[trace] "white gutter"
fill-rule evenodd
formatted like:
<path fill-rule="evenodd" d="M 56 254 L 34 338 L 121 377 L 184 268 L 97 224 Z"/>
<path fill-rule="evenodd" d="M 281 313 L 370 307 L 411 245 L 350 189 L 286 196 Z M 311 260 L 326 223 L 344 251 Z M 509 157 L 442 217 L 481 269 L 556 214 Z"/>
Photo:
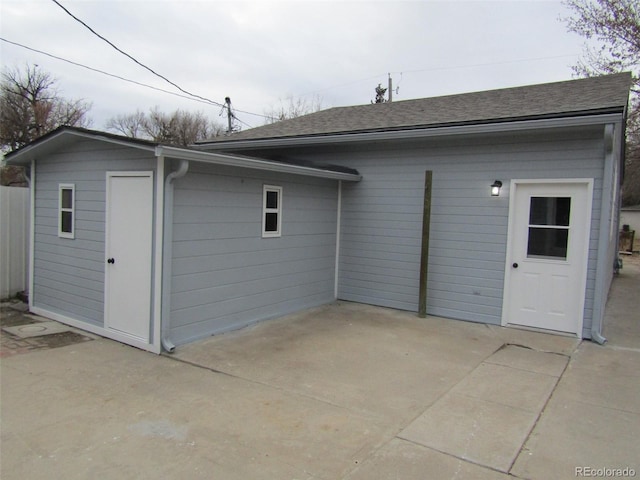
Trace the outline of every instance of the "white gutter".
<path fill-rule="evenodd" d="M 360 181 L 362 177 L 358 174 L 347 173 L 304 166 L 295 165 L 234 155 L 191 150 L 177 147 L 163 146 L 157 146 L 155 152 L 156 156 L 163 156 L 182 160 L 186 160 L 212 164 L 223 165 L 244 168 L 250 168 L 265 171 L 294 174 L 338 180 L 355 181 Z"/>
<path fill-rule="evenodd" d="M 481 124 L 475 124 L 455 126 L 438 126 L 400 130 L 382 131 L 359 133 L 320 134 L 304 136 L 223 141 L 198 144 L 198 148 L 210 150 L 221 150 L 270 147 L 293 146 L 304 146 L 328 144 L 341 144 L 359 142 L 367 142 L 393 140 L 406 140 L 448 136 L 510 132 L 537 129 L 550 129 L 564 127 L 572 127 L 607 124 L 621 120 L 621 114 L 602 114 L 593 115 L 534 120 L 511 121 Z"/>

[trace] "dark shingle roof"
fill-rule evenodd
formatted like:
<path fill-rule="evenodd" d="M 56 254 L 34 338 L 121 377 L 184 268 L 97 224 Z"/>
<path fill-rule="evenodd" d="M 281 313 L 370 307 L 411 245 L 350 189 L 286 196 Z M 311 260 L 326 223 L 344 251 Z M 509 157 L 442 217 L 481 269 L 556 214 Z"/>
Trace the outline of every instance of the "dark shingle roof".
<path fill-rule="evenodd" d="M 626 106 L 631 82 L 630 72 L 561 82 L 444 96 L 379 104 L 332 108 L 303 116 L 243 131 L 228 137 L 220 137 L 210 141 L 214 143 L 229 141 L 308 136 L 397 130 L 527 119 L 534 118 L 548 118 L 609 112 L 622 112 Z"/>

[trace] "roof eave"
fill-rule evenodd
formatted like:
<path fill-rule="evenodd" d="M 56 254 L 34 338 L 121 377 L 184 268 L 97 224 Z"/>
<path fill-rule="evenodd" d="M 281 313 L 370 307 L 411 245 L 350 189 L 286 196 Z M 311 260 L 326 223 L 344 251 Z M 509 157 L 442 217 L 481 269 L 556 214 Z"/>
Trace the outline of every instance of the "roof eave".
<path fill-rule="evenodd" d="M 167 146 L 158 146 L 155 150 L 156 156 L 164 156 L 164 157 L 210 164 L 222 165 L 243 168 L 247 168 L 280 173 L 287 173 L 329 179 L 356 182 L 361 180 L 362 176 L 358 174 L 335 171 L 271 161 L 247 157 L 217 153 L 206 152 Z"/>
<path fill-rule="evenodd" d="M 14 165 L 28 165 L 34 160 L 50 151 L 55 150 L 63 137 L 70 137 L 95 139 L 122 146 L 131 147 L 144 150 L 150 152 L 154 151 L 155 145 L 132 141 L 128 139 L 120 139 L 104 134 L 104 135 L 97 132 L 82 131 L 77 129 L 68 129 L 64 128 L 54 132 L 50 135 L 46 135 L 28 145 L 6 155 L 5 158 L 6 163 Z"/>
<path fill-rule="evenodd" d="M 586 114 L 578 114 L 570 116 L 500 121 L 488 121 L 481 123 L 476 123 L 452 125 L 440 125 L 359 132 L 348 132 L 268 138 L 237 140 L 230 140 L 196 145 L 200 149 L 223 151 L 231 149 L 236 150 L 248 148 L 271 148 L 297 146 L 307 146 L 393 140 L 404 140 L 477 134 L 483 134 L 566 127 L 574 127 L 605 124 L 618 122 L 623 119 L 623 108 L 594 113 Z"/>

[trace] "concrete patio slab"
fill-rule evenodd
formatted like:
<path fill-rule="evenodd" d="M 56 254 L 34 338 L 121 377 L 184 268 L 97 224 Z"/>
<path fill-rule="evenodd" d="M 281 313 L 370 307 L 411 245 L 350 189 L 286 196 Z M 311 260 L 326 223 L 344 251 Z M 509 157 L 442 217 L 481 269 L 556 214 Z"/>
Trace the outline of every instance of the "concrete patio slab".
<path fill-rule="evenodd" d="M 61 345 L 39 345 L 37 349 L 6 349 L 8 333 L 2 332 L 0 347 L 0 446 L 2 453 L 0 476 L 5 480 L 64 478 L 137 479 L 156 478 L 357 480 L 361 479 L 506 478 L 538 480 L 576 478 L 576 468 L 631 468 L 639 475 L 640 394 L 638 372 L 640 344 L 630 341 L 640 329 L 638 294 L 618 296 L 615 289 L 624 275 L 640 287 L 640 263 L 615 279 L 609 305 L 633 315 L 626 328 L 632 333 L 621 344 L 613 336 L 604 347 L 561 336 L 430 317 L 422 320 L 411 313 L 341 302 L 178 348 L 174 356 L 158 356 L 104 339 Z M 22 325 L 35 320 L 8 316 L 2 326 Z"/>
<path fill-rule="evenodd" d="M 535 479 L 567 479 L 579 477 L 575 468 L 629 468 L 635 471 L 637 476 L 640 472 L 640 444 L 638 440 L 640 429 L 640 415 L 605 407 L 591 405 L 578 401 L 563 398 L 554 394 L 537 425 L 510 472 L 520 478 Z"/>
<path fill-rule="evenodd" d="M 400 433 L 398 437 L 507 473 L 559 380 L 557 376 L 528 371 L 532 368 L 544 371 L 564 371 L 564 366 L 558 364 L 559 359 L 566 365 L 569 358 L 552 353 L 536 352 L 525 348 L 509 346 L 498 351 L 488 358 L 420 417 Z M 526 362 L 539 366 L 530 368 Z M 507 366 L 502 363 L 514 364 L 518 367 Z"/>
<path fill-rule="evenodd" d="M 8 478 L 103 478 L 106 473 L 119 471 L 121 478 L 340 478 L 378 446 L 381 440 L 394 433 L 373 419 L 333 405 L 271 387 L 258 384 L 149 354 L 105 340 L 3 360 L 2 409 L 13 413 L 2 417 L 3 469 Z M 110 358 L 108 369 L 101 363 Z"/>
<path fill-rule="evenodd" d="M 536 413 L 540 412 L 547 401 L 557 382 L 557 377 L 511 368 L 506 366 L 483 363 L 453 388 L 451 392 Z"/>
<path fill-rule="evenodd" d="M 507 345 L 486 360 L 486 363 L 501 365 L 513 368 L 557 377 L 561 376 L 568 363 L 570 357 L 566 354 L 560 353 L 555 353 L 541 354 L 541 352 L 529 348 L 525 348 L 515 345 Z"/>
<path fill-rule="evenodd" d="M 537 419 L 537 414 L 520 409 L 464 395 L 448 393 L 420 417 L 400 433 L 398 437 L 474 463 L 507 473 Z"/>
<path fill-rule="evenodd" d="M 364 464 L 356 468 L 351 474 L 347 476 L 345 480 L 399 480 L 433 480 L 456 479 L 493 480 L 505 480 L 513 478 L 507 475 L 419 445 L 395 438 L 381 448 Z"/>
<path fill-rule="evenodd" d="M 575 336 L 551 334 L 512 327 L 508 328 L 492 325 L 486 325 L 495 337 L 500 339 L 505 345 L 513 345 L 527 347 L 535 351 L 556 353 L 570 356 L 582 341 Z"/>
<path fill-rule="evenodd" d="M 586 404 L 619 410 L 640 415 L 640 351 L 617 350 L 585 343 L 576 354 L 556 391 L 554 395 L 560 398 L 577 401 Z"/>
<path fill-rule="evenodd" d="M 310 310 L 281 319 L 256 325 L 252 328 L 216 337 L 179 348 L 172 357 L 243 378 L 281 388 L 380 418 L 382 422 L 403 423 L 412 420 L 502 345 L 501 341 L 492 337 L 484 325 L 465 324 L 466 334 L 458 328 L 433 327 L 439 319 L 419 319 L 413 314 L 355 304 L 341 303 Z"/>

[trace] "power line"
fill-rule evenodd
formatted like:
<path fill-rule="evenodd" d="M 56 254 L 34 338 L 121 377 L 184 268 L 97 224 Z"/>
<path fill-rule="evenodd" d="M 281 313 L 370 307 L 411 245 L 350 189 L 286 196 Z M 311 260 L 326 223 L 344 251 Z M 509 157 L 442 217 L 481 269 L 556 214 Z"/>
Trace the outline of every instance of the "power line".
<path fill-rule="evenodd" d="M 196 98 L 169 91 L 130 79 L 95 68 L 76 62 L 34 48 L 0 37 L 0 40 L 5 42 L 28 50 L 37 53 L 83 68 L 124 81 L 155 90 L 190 100 L 202 103 L 210 104 L 210 102 L 201 100 Z"/>
<path fill-rule="evenodd" d="M 82 68 L 111 77 L 143 87 L 189 100 L 210 105 L 212 101 L 208 101 L 174 92 L 150 85 L 130 79 L 111 73 L 80 63 L 34 48 L 0 37 L 0 41 L 2 41 L 27 50 Z M 271 119 L 272 117 L 265 115 L 237 109 L 234 108 L 234 111 L 250 115 L 258 116 L 264 118 Z M 239 121 L 252 128 L 250 125 L 238 118 Z M 227 106 L 222 105 L 223 108 Z"/>
<path fill-rule="evenodd" d="M 83 21 L 74 15 L 66 8 L 56 0 L 51 0 L 75 20 L 85 27 L 96 36 L 105 42 L 117 51 L 148 71 L 170 84 L 182 92 L 188 95 L 218 106 L 223 106 L 223 104 L 192 93 L 184 89 L 164 76 L 158 73 L 118 47 L 106 38 L 98 33 Z"/>

